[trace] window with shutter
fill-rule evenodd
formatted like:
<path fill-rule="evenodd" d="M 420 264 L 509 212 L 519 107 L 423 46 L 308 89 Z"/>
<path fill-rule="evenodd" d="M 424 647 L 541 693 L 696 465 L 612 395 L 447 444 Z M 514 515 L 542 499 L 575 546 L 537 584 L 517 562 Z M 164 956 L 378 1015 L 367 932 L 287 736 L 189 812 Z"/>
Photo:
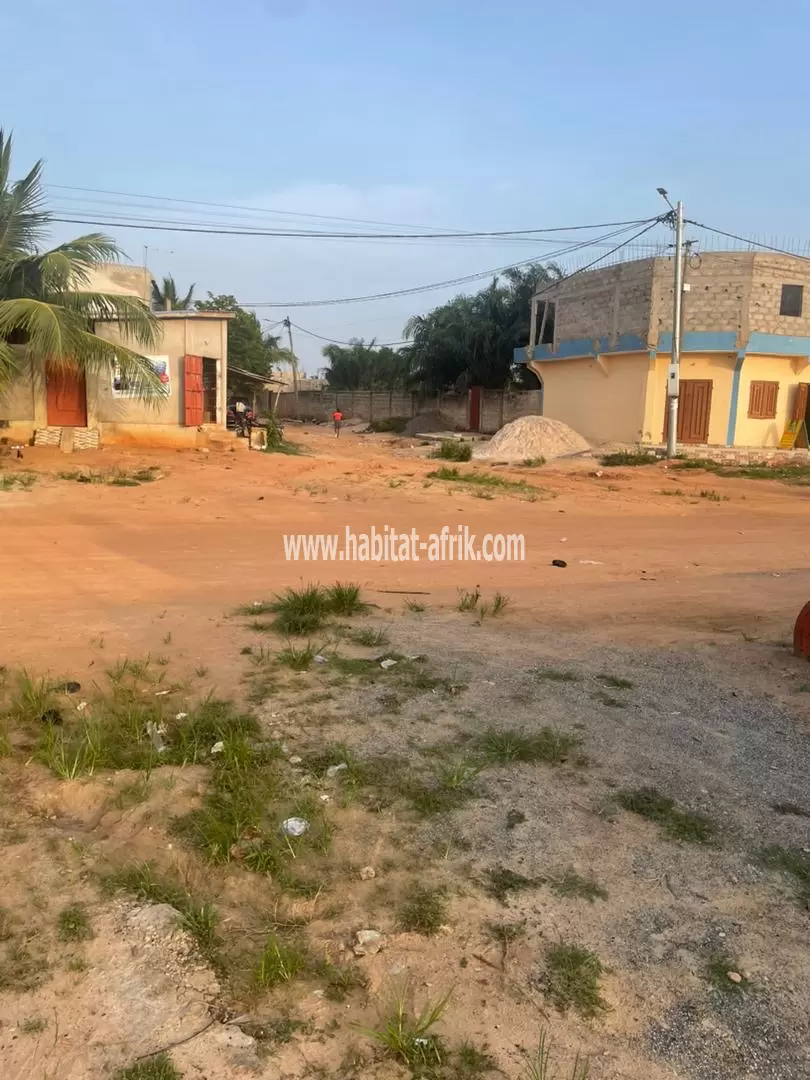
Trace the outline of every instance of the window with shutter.
<path fill-rule="evenodd" d="M 751 381 L 750 389 L 748 417 L 752 419 L 772 419 L 776 417 L 776 413 L 779 385 L 778 381 Z"/>

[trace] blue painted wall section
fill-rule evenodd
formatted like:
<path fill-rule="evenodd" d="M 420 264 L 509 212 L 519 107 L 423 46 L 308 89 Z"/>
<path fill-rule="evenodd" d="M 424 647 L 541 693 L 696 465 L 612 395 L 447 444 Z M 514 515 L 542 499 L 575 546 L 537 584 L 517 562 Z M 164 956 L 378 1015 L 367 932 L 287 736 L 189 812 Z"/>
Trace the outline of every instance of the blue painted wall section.
<path fill-rule="evenodd" d="M 746 353 L 745 348 L 738 351 L 732 378 L 726 446 L 733 446 L 736 432 L 736 424 L 741 373 Z"/>
<path fill-rule="evenodd" d="M 639 335 L 621 335 L 614 343 L 608 335 L 595 339 L 573 339 L 559 343 L 555 352 L 549 345 L 535 346 L 531 358 L 538 361 L 549 362 L 572 359 L 591 359 L 597 355 L 649 351 L 649 343 Z M 810 356 L 810 337 L 793 337 L 784 335 L 753 332 L 742 353 L 781 356 Z M 692 352 L 701 353 L 715 352 L 739 354 L 735 332 L 693 332 L 683 333 L 681 348 L 683 354 Z M 656 352 L 661 353 L 671 353 L 671 331 L 660 335 Z M 516 363 L 527 363 L 526 348 L 514 349 L 514 359 Z"/>

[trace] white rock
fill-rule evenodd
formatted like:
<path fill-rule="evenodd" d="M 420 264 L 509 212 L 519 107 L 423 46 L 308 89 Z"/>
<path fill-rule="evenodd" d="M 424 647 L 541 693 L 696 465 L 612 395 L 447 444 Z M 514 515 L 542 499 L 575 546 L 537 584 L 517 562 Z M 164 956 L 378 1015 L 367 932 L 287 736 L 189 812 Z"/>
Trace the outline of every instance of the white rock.
<path fill-rule="evenodd" d="M 738 972 L 734 971 L 727 972 L 727 977 L 732 983 L 738 984 L 742 982 L 742 976 Z"/>
<path fill-rule="evenodd" d="M 385 670 L 389 669 L 397 664 L 396 660 L 391 658 L 387 658 L 380 662 L 380 667 Z"/>
<path fill-rule="evenodd" d="M 211 748 L 210 752 L 212 755 L 219 754 L 224 752 L 224 741 L 217 741 Z"/>
<path fill-rule="evenodd" d="M 316 654 L 313 659 L 315 663 L 320 664 L 324 664 L 328 662 L 328 658 L 320 654 Z"/>
<path fill-rule="evenodd" d="M 348 769 L 347 763 L 344 762 L 327 767 L 325 774 L 326 778 L 331 779 L 333 778 L 343 771 Z"/>
<path fill-rule="evenodd" d="M 353 950 L 356 956 L 376 955 L 383 946 L 383 937 L 381 933 L 375 930 L 369 929 L 357 931 L 355 936 L 356 942 Z"/>
<path fill-rule="evenodd" d="M 376 877 L 376 872 L 374 868 L 370 866 L 366 866 L 361 868 L 359 872 L 360 879 L 365 881 L 373 879 Z"/>
<path fill-rule="evenodd" d="M 291 765 L 298 765 L 302 763 L 303 759 L 297 755 L 292 755 L 288 760 Z"/>

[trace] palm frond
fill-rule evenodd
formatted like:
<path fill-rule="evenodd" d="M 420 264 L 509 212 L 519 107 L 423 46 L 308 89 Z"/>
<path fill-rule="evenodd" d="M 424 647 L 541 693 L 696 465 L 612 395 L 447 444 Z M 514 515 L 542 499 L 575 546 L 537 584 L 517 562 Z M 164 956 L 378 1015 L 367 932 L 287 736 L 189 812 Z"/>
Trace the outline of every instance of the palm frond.
<path fill-rule="evenodd" d="M 44 196 L 41 183 L 42 161 L 37 161 L 26 176 L 14 183 L 10 180 L 13 139 L 0 128 L 0 274 L 4 264 L 23 253 L 31 251 L 40 241 L 50 217 L 44 209 Z"/>
<path fill-rule="evenodd" d="M 59 302 L 67 309 L 90 322 L 115 322 L 119 324 L 123 340 L 129 339 L 146 349 L 159 345 L 162 337 L 162 327 L 155 315 L 140 298 L 125 294 L 118 294 L 89 291 L 72 291 L 59 298 Z"/>

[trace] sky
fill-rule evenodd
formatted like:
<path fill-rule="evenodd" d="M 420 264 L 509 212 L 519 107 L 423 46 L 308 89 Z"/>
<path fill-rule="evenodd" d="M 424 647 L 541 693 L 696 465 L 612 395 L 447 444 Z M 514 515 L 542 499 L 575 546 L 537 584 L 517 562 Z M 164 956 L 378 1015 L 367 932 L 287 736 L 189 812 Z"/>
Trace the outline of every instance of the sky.
<path fill-rule="evenodd" d="M 673 6 L 641 0 L 571 0 L 566 4 L 446 0 L 143 0 L 131 5 L 103 0 L 29 0 L 0 10 L 0 41 L 17 42 L 0 64 L 0 125 L 14 133 L 16 173 L 44 157 L 48 199 L 55 216 L 114 220 L 123 216 L 274 228 L 382 230 L 336 218 L 458 230 L 536 229 L 647 218 L 666 210 L 655 188 L 662 186 L 685 203 L 687 217 L 727 230 L 776 242 L 810 238 L 810 142 L 807 138 L 806 42 L 810 37 L 810 4 L 789 0 L 769 10 L 748 0 L 684 0 Z M 156 278 L 171 272 L 182 290 L 194 281 L 197 295 L 230 293 L 246 304 L 349 297 L 442 281 L 544 255 L 553 245 L 527 240 L 352 240 L 217 236 L 123 228 L 104 226 L 135 264 L 147 262 Z M 381 301 L 312 308 L 256 308 L 268 327 L 288 313 L 294 324 L 295 350 L 310 373 L 322 365 L 321 342 L 304 330 L 342 341 L 352 337 L 399 342 L 405 321 L 453 296 L 458 287 Z M 56 222 L 55 242 L 97 226 Z M 560 260 L 568 270 L 608 249 L 602 247 Z"/>

